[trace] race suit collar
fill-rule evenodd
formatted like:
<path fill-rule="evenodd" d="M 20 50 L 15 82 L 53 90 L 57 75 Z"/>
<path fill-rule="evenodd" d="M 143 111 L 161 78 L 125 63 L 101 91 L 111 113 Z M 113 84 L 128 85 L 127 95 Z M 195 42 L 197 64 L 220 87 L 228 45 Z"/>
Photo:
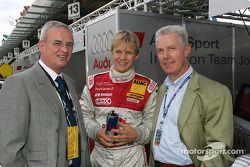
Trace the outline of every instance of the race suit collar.
<path fill-rule="evenodd" d="M 114 70 L 114 69 L 113 65 L 110 70 L 110 73 L 109 73 L 111 80 L 115 83 L 120 83 L 129 81 L 134 78 L 135 74 L 135 72 L 133 67 L 131 68 L 127 71 L 123 73 L 117 72 L 119 71 Z"/>

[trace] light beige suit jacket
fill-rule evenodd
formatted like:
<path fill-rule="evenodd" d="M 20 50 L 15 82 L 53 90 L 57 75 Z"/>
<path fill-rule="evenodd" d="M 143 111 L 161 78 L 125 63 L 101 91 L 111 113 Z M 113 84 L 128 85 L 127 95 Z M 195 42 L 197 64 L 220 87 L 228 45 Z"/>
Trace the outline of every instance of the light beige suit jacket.
<path fill-rule="evenodd" d="M 178 127 L 180 135 L 181 140 L 186 146 L 188 150 L 203 150 L 203 148 L 212 143 L 219 142 L 223 142 L 226 146 L 226 150 L 232 149 L 233 143 L 233 123 L 232 100 L 231 95 L 229 89 L 225 86 L 215 81 L 209 79 L 199 74 L 194 70 L 183 98 L 180 108 L 178 119 Z M 196 167 L 230 167 L 234 159 L 232 155 L 226 154 L 221 154 L 212 159 L 208 160 L 198 160 L 196 154 L 189 154 L 191 159 Z M 156 108 L 154 115 L 153 126 L 155 131 L 158 116 L 163 98 L 166 91 L 166 87 L 164 83 L 159 90 L 157 101 Z M 152 150 L 151 153 L 150 166 L 154 166 L 152 158 Z M 151 151 L 152 147 L 153 142 L 151 144 Z"/>

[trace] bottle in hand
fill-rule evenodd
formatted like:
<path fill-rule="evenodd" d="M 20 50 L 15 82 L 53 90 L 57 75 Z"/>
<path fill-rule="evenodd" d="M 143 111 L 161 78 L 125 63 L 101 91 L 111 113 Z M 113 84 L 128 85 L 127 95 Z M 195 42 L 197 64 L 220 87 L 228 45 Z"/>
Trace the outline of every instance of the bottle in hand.
<path fill-rule="evenodd" d="M 106 135 L 111 136 L 116 135 L 118 135 L 110 130 L 114 129 L 117 129 L 118 127 L 118 119 L 119 121 L 118 113 L 117 115 L 114 111 L 110 111 L 112 112 L 108 113 L 106 121 Z"/>

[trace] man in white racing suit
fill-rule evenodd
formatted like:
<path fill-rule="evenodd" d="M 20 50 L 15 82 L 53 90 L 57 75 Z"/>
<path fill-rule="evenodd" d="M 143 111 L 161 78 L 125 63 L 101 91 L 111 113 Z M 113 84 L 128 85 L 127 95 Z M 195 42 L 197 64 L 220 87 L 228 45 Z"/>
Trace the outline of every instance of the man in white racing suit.
<path fill-rule="evenodd" d="M 137 36 L 133 33 L 129 31 L 120 31 L 113 36 L 111 47 L 111 52 L 114 62 L 113 66 L 111 67 L 110 71 L 96 74 L 88 77 L 88 82 L 83 91 L 80 101 L 83 113 L 83 119 L 88 134 L 96 143 L 91 155 L 91 163 L 93 167 L 97 167 L 101 166 L 106 167 L 143 167 L 147 165 L 146 155 L 144 145 L 150 141 L 152 136 L 152 117 L 155 106 L 157 84 L 149 78 L 139 74 L 135 73 L 133 66 L 134 61 L 138 58 L 140 45 Z M 118 135 L 110 136 L 105 133 L 107 115 L 113 110 L 119 117 L 119 128 L 111 130 Z"/>

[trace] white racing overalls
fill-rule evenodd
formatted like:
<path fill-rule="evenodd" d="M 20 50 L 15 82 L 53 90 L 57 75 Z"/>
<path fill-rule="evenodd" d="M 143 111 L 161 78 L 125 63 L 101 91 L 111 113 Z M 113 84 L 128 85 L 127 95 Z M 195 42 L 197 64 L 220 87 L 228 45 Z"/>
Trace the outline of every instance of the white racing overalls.
<path fill-rule="evenodd" d="M 88 84 L 84 89 L 80 101 L 83 113 L 83 119 L 88 134 L 95 142 L 95 146 L 91 154 L 91 162 L 94 167 L 143 167 L 147 166 L 144 144 L 148 143 L 151 139 L 152 125 L 152 118 L 156 100 L 156 82 L 142 75 L 135 73 L 133 68 L 125 73 L 118 73 L 112 69 L 108 72 L 100 73 L 88 77 Z M 119 116 L 119 118 L 129 124 L 136 129 L 139 137 L 135 142 L 125 146 L 106 149 L 96 140 L 96 134 L 99 129 L 106 127 L 106 120 L 107 116 L 113 109 Z"/>

